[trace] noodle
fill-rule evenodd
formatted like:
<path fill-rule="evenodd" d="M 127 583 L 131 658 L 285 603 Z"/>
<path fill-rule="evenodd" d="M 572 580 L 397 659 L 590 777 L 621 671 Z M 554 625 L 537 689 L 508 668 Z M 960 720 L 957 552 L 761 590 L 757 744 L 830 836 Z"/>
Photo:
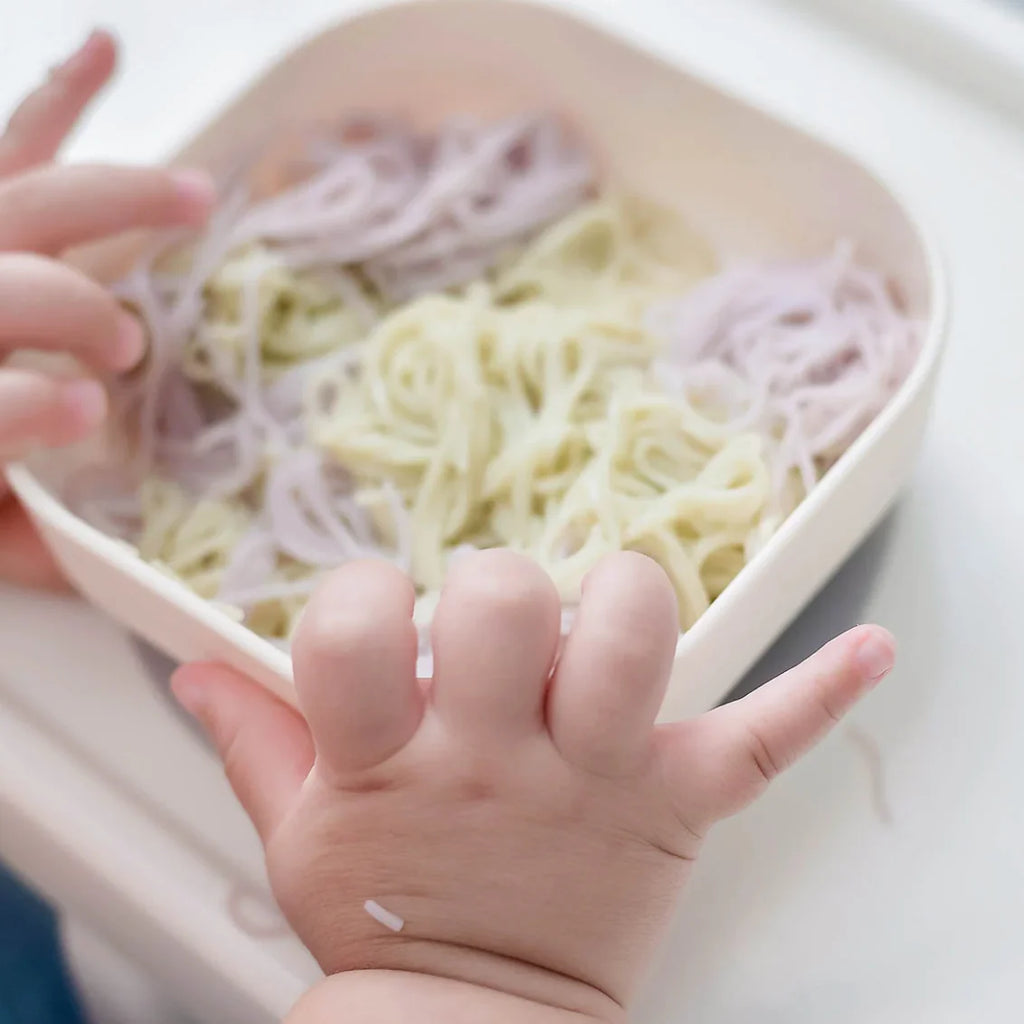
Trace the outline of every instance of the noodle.
<path fill-rule="evenodd" d="M 695 396 L 713 394 L 721 415 L 736 429 L 757 429 L 769 442 L 773 479 L 773 514 L 781 518 L 795 506 L 884 406 L 911 370 L 919 345 L 919 326 L 902 314 L 880 277 L 854 264 L 851 245 L 841 243 L 828 258 L 799 263 L 735 267 L 684 296 L 652 309 L 648 324 L 669 342 L 659 369 L 659 379 L 671 390 Z"/>
<path fill-rule="evenodd" d="M 451 553 L 463 545 L 512 547 L 532 555 L 552 574 L 566 604 L 577 602 L 582 577 L 604 553 L 625 547 L 671 549 L 672 564 L 690 563 L 695 542 L 726 530 L 730 543 L 745 545 L 769 493 L 768 471 L 757 435 L 729 433 L 681 400 L 669 400 L 646 381 L 644 369 L 658 349 L 640 327 L 575 308 L 559 309 L 537 299 L 513 308 L 496 305 L 483 286 L 461 298 L 433 296 L 419 300 L 388 319 L 368 340 L 360 377 L 332 382 L 333 401 L 310 412 L 310 437 L 365 483 L 394 482 L 411 511 L 412 579 L 426 593 L 441 587 Z M 685 569 L 687 584 L 674 573 L 684 625 L 689 625 L 709 602 L 698 563 Z"/>
<path fill-rule="evenodd" d="M 117 289 L 149 329 L 150 358 L 115 396 L 122 421 L 135 434 L 131 480 L 101 465 L 74 479 L 65 498 L 96 526 L 136 544 L 139 554 L 275 642 L 285 644 L 322 573 L 352 558 L 385 557 L 410 574 L 419 594 L 414 618 L 428 656 L 427 629 L 450 563 L 473 549 L 503 545 L 531 556 L 551 575 L 563 600 L 563 631 L 569 628 L 585 574 L 608 552 L 625 549 L 647 553 L 664 567 L 678 596 L 681 629 L 689 629 L 898 387 L 916 354 L 915 326 L 900 313 L 878 276 L 855 265 L 848 246 L 815 263 L 738 267 L 716 274 L 714 253 L 676 214 L 637 198 L 594 193 L 591 163 L 553 118 L 523 116 L 488 125 L 455 119 L 430 137 L 378 118 L 353 121 L 310 151 L 304 178 L 269 198 L 254 199 L 238 174 L 204 235 L 172 239 L 146 256 Z"/>

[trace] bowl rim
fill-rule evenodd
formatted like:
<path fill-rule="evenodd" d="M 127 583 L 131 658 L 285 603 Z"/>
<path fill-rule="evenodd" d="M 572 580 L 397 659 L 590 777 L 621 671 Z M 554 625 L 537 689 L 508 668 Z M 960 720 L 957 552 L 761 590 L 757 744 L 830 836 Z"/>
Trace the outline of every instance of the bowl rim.
<path fill-rule="evenodd" d="M 532 9 L 537 14 L 581 26 L 616 44 L 687 76 L 735 104 L 811 141 L 864 174 L 895 203 L 919 249 L 927 291 L 926 329 L 913 368 L 894 395 L 850 445 L 690 629 L 681 635 L 675 659 L 682 659 L 757 581 L 759 574 L 822 507 L 848 474 L 875 449 L 937 375 L 948 337 L 950 294 L 947 261 L 917 202 L 870 162 L 787 114 L 779 114 L 673 59 L 663 48 L 638 39 L 635 34 L 607 27 L 596 14 L 566 8 L 549 0 L 487 0 L 489 8 Z M 79 548 L 83 548 L 189 616 L 283 680 L 293 681 L 291 655 L 229 616 L 217 603 L 198 596 L 187 585 L 140 558 L 130 544 L 108 535 L 74 514 L 47 488 L 25 462 L 15 462 L 4 468 L 10 487 L 26 509 Z M 266 77 L 326 37 L 360 22 L 394 14 L 404 9 L 480 7 L 479 0 L 400 0 L 377 7 L 363 7 L 306 37 L 276 59 L 227 100 L 217 113 L 177 148 L 167 162 L 172 164 Z"/>

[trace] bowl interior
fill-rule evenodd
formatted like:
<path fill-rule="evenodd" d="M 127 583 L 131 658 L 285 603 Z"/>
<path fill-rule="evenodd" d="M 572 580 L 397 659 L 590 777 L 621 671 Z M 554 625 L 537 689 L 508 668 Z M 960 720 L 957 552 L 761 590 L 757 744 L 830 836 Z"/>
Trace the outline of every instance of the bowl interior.
<path fill-rule="evenodd" d="M 334 121 L 368 109 L 401 115 L 426 128 L 455 112 L 492 116 L 529 110 L 553 110 L 566 117 L 597 157 L 606 180 L 677 209 L 717 247 L 721 257 L 820 256 L 840 237 L 853 240 L 859 258 L 888 275 L 914 317 L 936 321 L 938 304 L 932 260 L 915 223 L 889 189 L 856 162 L 819 141 L 578 20 L 545 7 L 503 0 L 425 0 L 372 12 L 331 29 L 285 58 L 181 151 L 173 162 L 224 170 L 241 154 L 270 141 L 296 138 L 296 128 Z M 118 554 L 84 524 L 55 507 L 50 491 L 80 453 L 41 460 L 15 474 L 16 485 L 33 512 L 66 538 L 114 560 L 141 585 L 152 587 L 156 573 L 123 552 Z M 139 240 L 124 239 L 77 252 L 76 260 L 103 280 L 123 271 Z M 249 634 L 244 645 L 278 675 L 285 671 L 280 652 Z M 206 625 L 236 647 L 246 631 L 212 609 Z M 160 592 L 192 616 L 198 614 L 195 602 L 166 587 L 161 576 Z M 95 586 L 78 579 L 87 595 L 96 599 Z M 926 345 L 938 348 L 937 331 Z"/>

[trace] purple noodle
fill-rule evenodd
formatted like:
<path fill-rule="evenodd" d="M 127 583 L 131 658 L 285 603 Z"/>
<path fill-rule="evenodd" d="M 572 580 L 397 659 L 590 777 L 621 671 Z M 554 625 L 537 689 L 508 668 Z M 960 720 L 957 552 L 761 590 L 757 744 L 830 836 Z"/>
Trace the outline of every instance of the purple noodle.
<path fill-rule="evenodd" d="M 258 276 L 242 285 L 241 357 L 205 344 L 207 382 L 192 381 L 181 368 L 186 344 L 203 332 L 204 284 L 231 254 L 259 242 L 286 265 L 323 276 L 370 330 L 379 313 L 344 268 L 355 266 L 388 306 L 428 292 L 460 286 L 491 271 L 511 249 L 585 200 L 594 190 L 594 170 L 588 158 L 552 116 L 519 116 L 487 125 L 464 118 L 450 121 L 430 136 L 381 118 L 352 119 L 335 137 L 315 139 L 308 153 L 309 176 L 279 194 L 253 201 L 247 183 L 248 160 L 235 167 L 222 187 L 222 199 L 205 232 L 195 240 L 171 236 L 144 256 L 114 291 L 135 310 L 147 329 L 151 346 L 145 367 L 122 385 L 114 398 L 121 416 L 136 436 L 132 484 L 154 474 L 178 483 L 196 498 L 251 498 L 253 489 L 261 490 L 260 510 L 223 572 L 219 600 L 248 608 L 263 601 L 309 593 L 320 571 L 361 555 L 383 552 L 377 530 L 341 468 L 306 446 L 303 410 L 311 380 L 324 368 L 358 362 L 358 348 L 341 350 L 295 365 L 268 383 L 262 373 Z M 126 475 L 105 473 L 90 467 L 68 489 L 68 499 L 93 525 L 129 540 L 138 529 L 142 511 Z M 411 558 L 408 513 L 397 491 L 388 485 L 382 493 L 393 541 L 384 553 L 406 569 Z M 185 243 L 192 247 L 188 269 L 177 272 L 160 265 L 161 257 Z M 310 579 L 281 580 L 280 559 L 292 559 L 315 570 Z"/>

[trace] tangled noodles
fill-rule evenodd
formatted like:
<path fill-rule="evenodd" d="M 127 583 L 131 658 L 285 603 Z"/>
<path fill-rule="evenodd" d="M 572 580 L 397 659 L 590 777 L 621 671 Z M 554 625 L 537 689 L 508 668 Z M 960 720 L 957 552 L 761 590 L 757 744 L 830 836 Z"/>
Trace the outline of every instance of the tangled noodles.
<path fill-rule="evenodd" d="M 551 573 L 570 617 L 583 577 L 602 555 L 617 548 L 644 551 L 664 566 L 678 594 L 681 629 L 690 627 L 900 386 L 917 354 L 917 332 L 878 274 L 859 266 L 845 243 L 818 261 L 717 268 L 714 253 L 674 212 L 600 188 L 588 156 L 553 117 L 525 116 L 490 124 L 455 119 L 430 136 L 382 119 L 360 119 L 312 147 L 302 179 L 270 197 L 256 198 L 240 182 L 230 187 L 202 238 L 166 240 L 120 283 L 117 294 L 144 320 L 151 341 L 148 362 L 115 396 L 134 441 L 129 481 L 96 465 L 77 479 L 67 499 L 96 526 L 133 544 L 141 556 L 234 613 L 262 636 L 286 645 L 305 602 L 324 570 L 369 554 L 391 560 L 411 574 L 418 591 L 417 622 L 426 627 L 450 561 L 475 548 L 503 545 L 527 553 Z"/>

